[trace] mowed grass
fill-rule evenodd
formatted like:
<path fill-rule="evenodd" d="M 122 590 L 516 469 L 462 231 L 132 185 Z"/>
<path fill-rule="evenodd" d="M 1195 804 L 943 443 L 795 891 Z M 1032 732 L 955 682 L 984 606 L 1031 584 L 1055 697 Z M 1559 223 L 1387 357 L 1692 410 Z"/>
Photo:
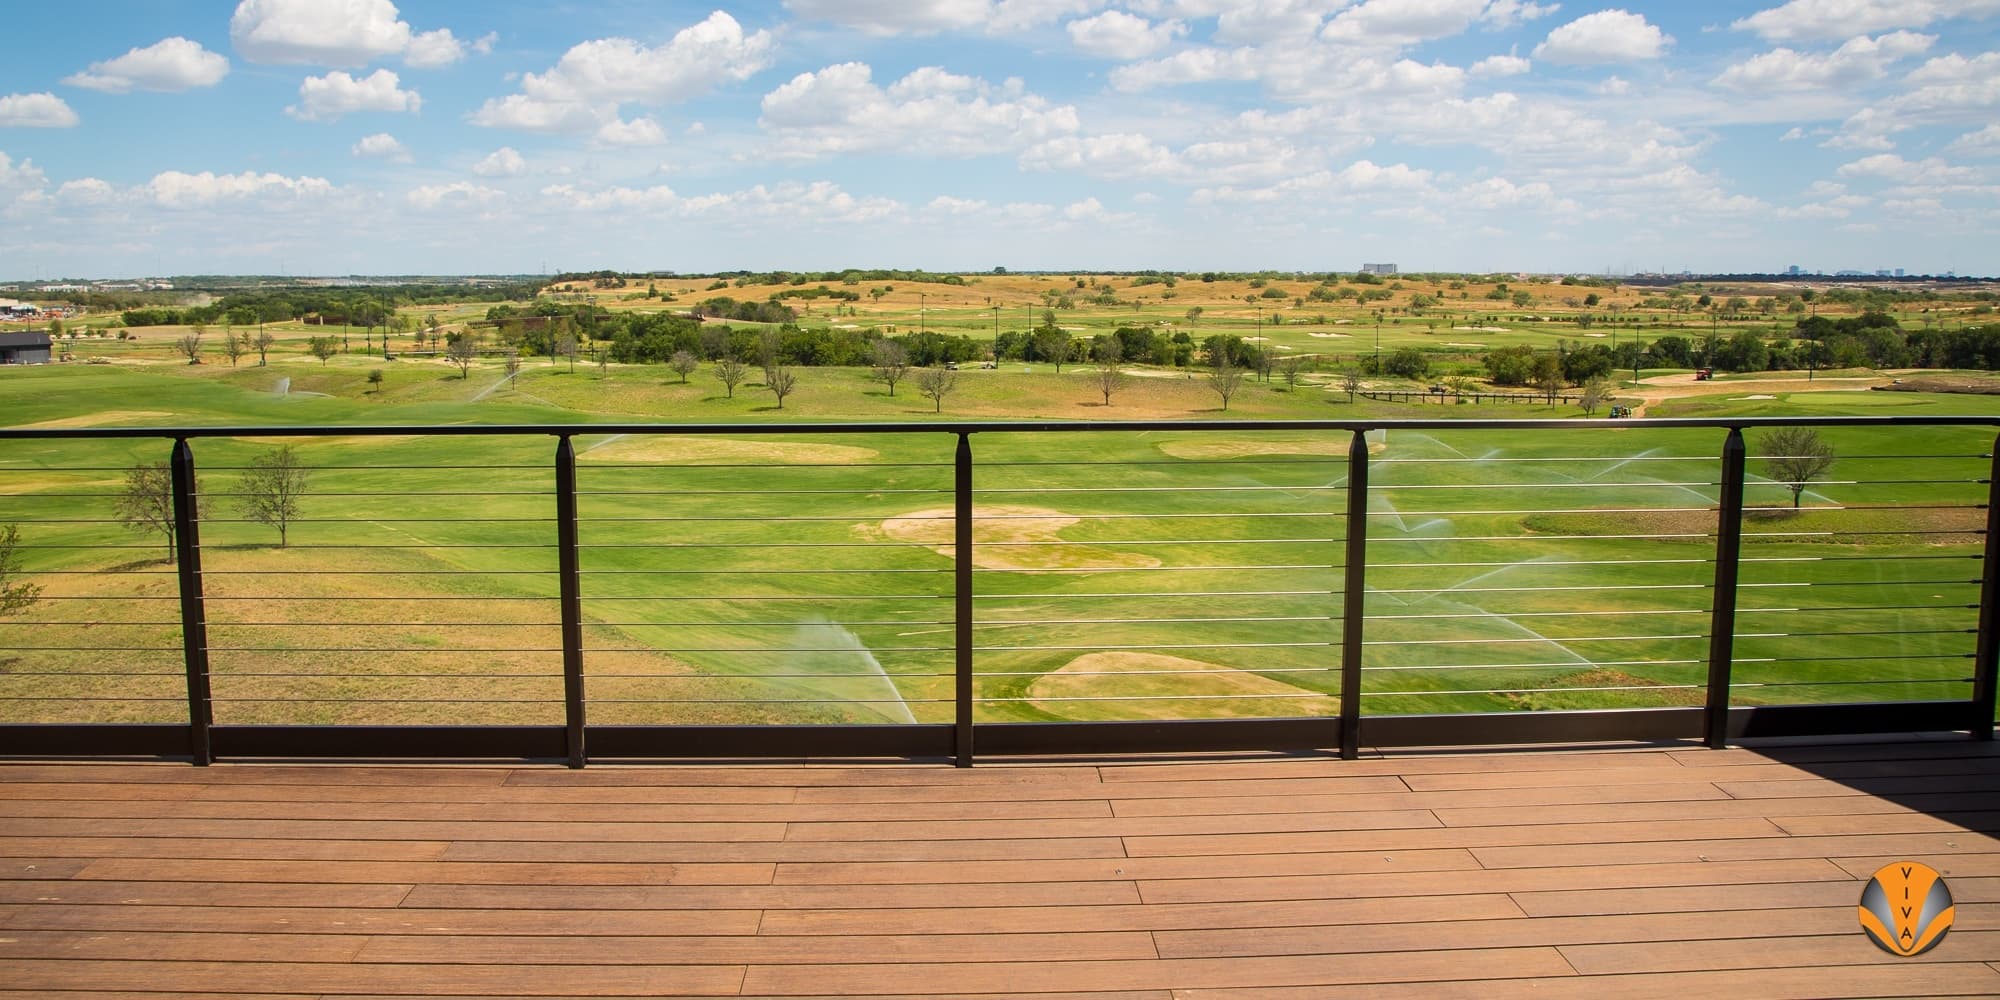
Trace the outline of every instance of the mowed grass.
<path fill-rule="evenodd" d="M 5 373 L 0 401 L 12 424 L 335 424 L 909 419 L 909 434 L 577 437 L 590 717 L 597 722 L 947 721 L 951 715 L 953 558 L 946 532 L 955 441 L 906 382 L 893 398 L 858 371 L 815 371 L 782 412 L 748 384 L 731 401 L 700 374 L 689 387 L 659 369 L 532 369 L 508 386 L 497 369 L 397 363 L 376 392 L 358 363 L 336 358 L 307 392 L 273 393 L 272 370 L 79 366 Z M 1338 691 L 1348 437 L 1346 433 L 976 434 L 975 639 L 981 719 L 1042 720 L 1324 714 Z M 1662 430 L 1640 421 L 1619 429 L 1396 431 L 1373 435 L 1364 698 L 1368 713 L 1492 711 L 1697 703 L 1706 670 L 1719 431 Z M 218 720 L 232 722 L 558 722 L 561 716 L 551 464 L 556 436 L 376 438 L 336 432 L 297 443 L 314 485 L 287 549 L 235 508 L 242 469 L 276 440 L 196 439 L 209 508 L 202 532 Z M 1735 699 L 1744 704 L 1965 697 L 1975 621 L 1986 429 L 1828 430 L 1841 459 L 1796 515 L 1753 458 L 1746 540 Z M 120 528 L 109 515 L 125 467 L 166 458 L 168 440 L 10 442 L 0 463 L 0 521 L 22 524 L 25 562 L 49 599 L 0 625 L 1 710 L 9 720 L 174 720 L 185 712 L 174 579 L 159 539 Z M 1105 409 L 1082 372 L 965 372 L 944 416 L 1225 416 L 1196 382 L 1136 379 Z M 1670 404 L 1682 415 L 1991 413 L 1989 398 L 1895 393 L 1793 393 L 1769 401 L 1709 397 Z M 1226 416 L 1486 415 L 1482 408 L 1346 403 L 1344 394 L 1246 386 Z"/>

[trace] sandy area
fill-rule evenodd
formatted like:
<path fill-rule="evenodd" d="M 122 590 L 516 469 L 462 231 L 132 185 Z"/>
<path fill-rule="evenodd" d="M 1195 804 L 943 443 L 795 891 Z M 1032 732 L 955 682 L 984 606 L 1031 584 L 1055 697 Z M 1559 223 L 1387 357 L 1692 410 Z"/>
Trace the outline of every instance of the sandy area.
<path fill-rule="evenodd" d="M 1339 333 L 1327 332 L 1311 332 L 1309 336 L 1317 338 L 1334 338 L 1349 339 L 1351 335 Z"/>
<path fill-rule="evenodd" d="M 587 462 L 726 463 L 801 465 L 839 465 L 863 463 L 879 457 L 879 452 L 867 448 L 811 442 L 799 442 L 695 436 L 638 435 L 625 437 L 587 449 Z"/>
<path fill-rule="evenodd" d="M 1453 326 L 1452 330 L 1475 332 L 1508 332 L 1508 328 L 1493 326 Z"/>
<path fill-rule="evenodd" d="M 1051 509 L 1016 505 L 978 505 L 974 507 L 973 537 L 975 566 L 984 569 L 1030 572 L 1053 569 L 1094 569 L 1111 570 L 1160 566 L 1159 560 L 1149 556 L 1114 551 L 1079 543 L 1064 543 L 1059 531 L 1078 523 L 1079 519 Z M 881 522 L 879 526 L 861 525 L 858 530 L 865 534 L 926 546 L 949 558 L 955 554 L 954 508 L 944 507 L 920 510 Z M 991 543 L 1036 543 L 995 545 Z"/>
<path fill-rule="evenodd" d="M 1058 716 L 1086 709 L 1091 716 L 1109 712 L 1129 718 L 1183 718 L 1191 715 L 1236 717 L 1329 715 L 1335 710 L 1334 698 L 1251 672 L 1172 655 L 1131 651 L 1088 653 L 1030 683 L 1028 697 L 1049 700 L 1038 706 Z M 1147 700 L 1125 702 L 1105 701 L 1060 701 L 1055 699 L 1133 696 L 1149 696 Z"/>
<path fill-rule="evenodd" d="M 171 413 L 164 411 L 140 410 L 113 410 L 27 424 L 18 426 L 24 429 L 82 428 L 123 425 L 141 425 L 172 417 Z"/>
<path fill-rule="evenodd" d="M 1161 451 L 1171 456 L 1186 459 L 1222 459 L 1261 456 L 1296 455 L 1346 457 L 1351 439 L 1346 431 L 1322 440 L 1288 441 L 1243 439 L 1192 440 L 1167 442 L 1158 445 Z"/>

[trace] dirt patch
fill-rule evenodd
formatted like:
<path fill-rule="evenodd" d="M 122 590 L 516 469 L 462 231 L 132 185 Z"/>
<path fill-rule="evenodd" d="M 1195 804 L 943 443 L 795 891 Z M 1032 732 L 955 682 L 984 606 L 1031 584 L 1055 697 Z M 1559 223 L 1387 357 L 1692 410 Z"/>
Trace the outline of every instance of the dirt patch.
<path fill-rule="evenodd" d="M 173 416 L 170 412 L 149 410 L 114 410 L 19 425 L 23 429 L 83 428 L 120 425 L 141 425 Z"/>
<path fill-rule="evenodd" d="M 1947 377 L 1927 377 L 1898 379 L 1889 384 L 1871 387 L 1880 391 L 1949 393 L 2000 395 L 2000 380 L 1964 377 Z"/>
<path fill-rule="evenodd" d="M 1162 452 L 1176 458 L 1199 460 L 1286 455 L 1326 456 L 1345 458 L 1351 443 L 1344 435 L 1339 440 L 1285 441 L 1229 439 L 1164 442 L 1158 446 Z"/>
<path fill-rule="evenodd" d="M 401 435 L 371 436 L 346 435 L 326 437 L 300 436 L 250 436 L 231 438 L 237 442 L 275 446 L 325 445 L 344 446 L 380 445 L 411 442 L 424 439 L 425 435 Z"/>
<path fill-rule="evenodd" d="M 1607 699 L 1621 707 L 1667 707 L 1705 704 L 1705 692 L 1699 689 L 1667 685 L 1663 682 L 1639 677 L 1608 668 L 1594 667 L 1555 678 L 1550 684 L 1550 688 L 1583 689 L 1514 692 L 1503 696 L 1518 710 L 1541 711 L 1604 707 Z"/>
<path fill-rule="evenodd" d="M 1114 570 L 1160 566 L 1160 560 L 1151 557 L 1061 540 L 1059 532 L 1079 522 L 1079 518 L 1052 509 L 1009 505 L 980 505 L 973 508 L 973 564 L 982 569 L 1028 572 L 1062 569 Z M 943 507 L 916 511 L 881 522 L 879 526 L 859 526 L 861 532 L 928 547 L 947 557 L 955 556 L 955 509 Z"/>
<path fill-rule="evenodd" d="M 1086 654 L 1030 683 L 1027 693 L 1039 708 L 1059 716 L 1072 716 L 1153 719 L 1204 717 L 1280 717 L 1330 715 L 1335 711 L 1334 698 L 1249 671 L 1176 656 L 1132 651 L 1111 651 Z M 1123 697 L 1145 699 L 1126 702 L 1064 699 L 1108 699 Z"/>
<path fill-rule="evenodd" d="M 879 457 L 879 452 L 868 448 L 820 443 L 733 439 L 704 436 L 663 436 L 643 435 L 621 438 L 587 448 L 584 455 L 590 462 L 770 464 L 789 465 L 850 465 L 864 463 Z"/>

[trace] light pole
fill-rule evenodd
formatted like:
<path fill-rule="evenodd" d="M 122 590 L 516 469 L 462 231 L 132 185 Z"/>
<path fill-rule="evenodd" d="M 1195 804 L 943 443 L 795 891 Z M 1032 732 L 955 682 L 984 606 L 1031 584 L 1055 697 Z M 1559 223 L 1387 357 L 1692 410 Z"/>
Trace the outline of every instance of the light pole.
<path fill-rule="evenodd" d="M 925 304 L 927 296 L 923 293 L 920 293 L 920 334 L 927 333 L 927 309 Z"/>

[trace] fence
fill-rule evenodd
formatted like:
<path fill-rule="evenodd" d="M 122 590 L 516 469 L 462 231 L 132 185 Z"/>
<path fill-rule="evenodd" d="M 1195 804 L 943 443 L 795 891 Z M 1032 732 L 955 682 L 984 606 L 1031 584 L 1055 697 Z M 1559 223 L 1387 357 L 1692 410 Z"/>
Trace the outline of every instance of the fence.
<path fill-rule="evenodd" d="M 1013 423 L 13 429 L 1 431 L 0 523 L 18 530 L 9 584 L 39 587 L 32 604 L 0 618 L 0 754 L 217 757 L 506 757 L 586 760 L 758 756 L 989 756 L 1064 753 L 1474 745 L 1931 731 L 1991 736 L 1995 709 L 1994 418 L 1771 420 Z M 292 509 L 273 515 L 269 455 L 294 447 L 299 479 Z M 1809 429 L 1832 463 L 1811 469 L 1818 448 L 1779 435 Z"/>

